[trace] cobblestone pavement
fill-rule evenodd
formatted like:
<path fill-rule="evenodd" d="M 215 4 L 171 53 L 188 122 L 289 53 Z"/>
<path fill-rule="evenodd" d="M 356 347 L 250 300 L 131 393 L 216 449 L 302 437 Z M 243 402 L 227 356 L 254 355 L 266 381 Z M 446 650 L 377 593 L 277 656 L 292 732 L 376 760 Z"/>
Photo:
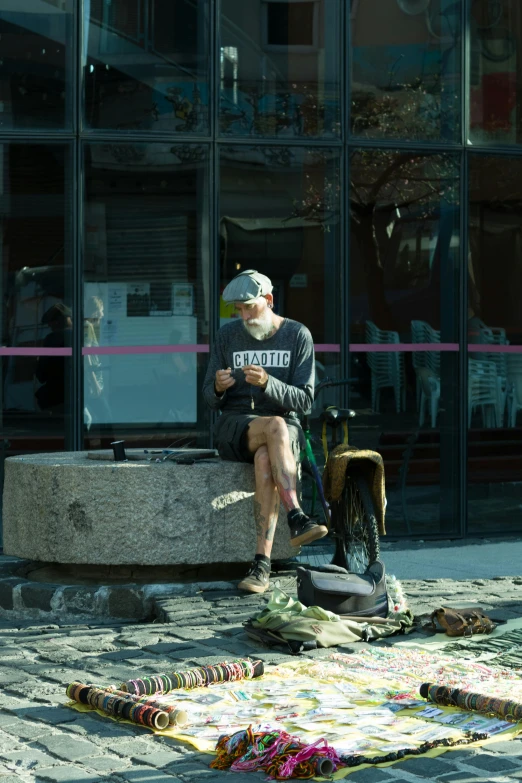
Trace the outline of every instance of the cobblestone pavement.
<path fill-rule="evenodd" d="M 25 621 L 6 611 L 0 617 L 0 783 L 96 783 L 148 783 L 261 781 L 263 774 L 237 774 L 209 770 L 210 755 L 198 753 L 185 744 L 153 736 L 147 730 L 106 720 L 93 713 L 78 713 L 65 706 L 64 685 L 73 680 L 113 684 L 141 673 L 160 672 L 182 665 L 200 664 L 257 652 L 266 662 L 282 662 L 287 656 L 251 644 L 243 633 L 242 622 L 260 609 L 266 597 L 241 595 L 233 590 L 215 590 L 188 597 L 165 598 L 160 602 L 158 619 L 155 623 L 67 624 Z M 436 759 L 418 757 L 388 768 L 371 768 L 349 775 L 349 783 L 419 783 L 433 780 L 451 783 L 522 782 L 522 740 L 507 742 L 500 740 L 482 750 L 464 749 L 450 752 Z M 479 603 L 499 618 L 522 617 L 522 578 L 471 581 L 431 580 L 402 583 L 415 613 L 425 613 L 445 603 L 462 606 Z M 511 653 L 509 664 L 522 667 L 522 650 L 519 659 Z M 321 650 L 308 654 L 312 657 L 327 657 L 331 651 Z M 291 578 L 283 578 L 281 587 L 292 590 Z"/>

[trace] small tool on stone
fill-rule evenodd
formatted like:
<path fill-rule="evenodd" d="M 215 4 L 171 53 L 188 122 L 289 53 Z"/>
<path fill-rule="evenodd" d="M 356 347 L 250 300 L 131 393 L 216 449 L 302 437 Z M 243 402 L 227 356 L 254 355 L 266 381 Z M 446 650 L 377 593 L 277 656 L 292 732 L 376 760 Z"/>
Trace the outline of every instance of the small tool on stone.
<path fill-rule="evenodd" d="M 127 458 L 124 446 L 125 441 L 121 440 L 121 441 L 112 442 L 111 445 L 113 452 L 115 461 L 127 461 Z"/>

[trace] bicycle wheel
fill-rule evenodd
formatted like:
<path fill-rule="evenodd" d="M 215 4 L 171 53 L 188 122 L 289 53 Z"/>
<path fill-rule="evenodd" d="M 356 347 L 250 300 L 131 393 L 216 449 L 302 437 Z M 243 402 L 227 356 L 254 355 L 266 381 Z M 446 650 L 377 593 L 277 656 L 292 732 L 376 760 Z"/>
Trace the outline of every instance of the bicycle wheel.
<path fill-rule="evenodd" d="M 336 549 L 332 563 L 345 568 L 352 573 L 364 573 L 369 565 L 379 558 L 380 552 L 380 544 L 378 526 L 372 496 L 366 480 L 362 475 L 355 474 L 347 477 L 342 497 L 334 512 L 334 525 L 336 544 Z"/>
<path fill-rule="evenodd" d="M 450 5 L 442 5 L 440 0 L 431 1 L 430 7 L 425 11 L 425 19 L 427 28 L 429 33 L 434 39 L 439 41 L 444 40 L 455 43 L 457 42 L 460 36 L 460 17 L 461 11 L 459 2 L 455 2 Z"/>
<path fill-rule="evenodd" d="M 482 53 L 485 58 L 493 62 L 498 63 L 506 62 L 512 58 L 516 52 L 517 48 L 517 39 L 514 37 L 509 29 L 504 27 L 494 29 L 491 33 L 481 35 Z"/>

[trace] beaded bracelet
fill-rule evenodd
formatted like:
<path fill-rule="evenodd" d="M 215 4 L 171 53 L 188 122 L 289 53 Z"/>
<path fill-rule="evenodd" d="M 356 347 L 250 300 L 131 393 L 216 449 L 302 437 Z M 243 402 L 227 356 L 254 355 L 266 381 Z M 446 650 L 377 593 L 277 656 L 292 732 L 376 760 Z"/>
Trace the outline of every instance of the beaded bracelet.
<path fill-rule="evenodd" d="M 217 683 L 255 678 L 263 674 L 264 668 L 261 661 L 252 661 L 248 659 L 242 659 L 230 663 L 226 662 L 168 674 L 154 675 L 140 679 L 133 679 L 121 684 L 120 691 L 141 696 L 159 693 L 167 693 L 172 690 L 181 689 L 191 689 Z"/>

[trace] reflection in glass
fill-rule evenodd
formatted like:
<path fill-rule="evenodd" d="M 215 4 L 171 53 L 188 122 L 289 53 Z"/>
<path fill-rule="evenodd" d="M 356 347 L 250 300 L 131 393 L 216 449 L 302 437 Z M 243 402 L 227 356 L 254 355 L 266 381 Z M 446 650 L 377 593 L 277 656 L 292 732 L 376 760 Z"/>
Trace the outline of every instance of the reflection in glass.
<path fill-rule="evenodd" d="M 339 93 L 341 14 L 339 0 L 250 0 L 246 3 L 239 0 L 222 0 L 220 36 L 220 131 L 224 135 L 297 138 L 302 137 L 332 138 L 340 135 L 340 97 Z"/>
<path fill-rule="evenodd" d="M 66 365 L 69 366 L 69 361 L 63 357 L 50 354 L 38 356 L 35 372 L 35 376 L 40 385 L 36 390 L 35 395 L 39 409 L 50 414 L 63 414 L 65 410 L 65 392 L 68 382 L 66 378 Z M 45 349 L 72 349 L 72 310 L 59 301 L 47 310 L 42 317 L 42 323 L 49 331 L 44 337 L 42 345 Z"/>
<path fill-rule="evenodd" d="M 116 428 L 126 438 L 144 431 L 168 446 L 180 438 L 205 442 L 208 437 L 207 412 L 199 413 L 200 364 L 197 346 L 208 345 L 208 260 L 201 244 L 208 233 L 207 174 L 207 148 L 199 145 L 92 143 L 87 148 L 85 210 L 84 355 L 84 425 L 89 438 L 110 437 Z"/>
<path fill-rule="evenodd" d="M 84 419 L 89 430 L 94 421 L 99 424 L 110 424 L 112 416 L 107 397 L 102 360 L 100 355 L 94 353 L 86 356 L 84 362 Z M 83 343 L 86 348 L 98 348 L 102 321 L 104 317 L 104 302 L 101 296 L 85 296 L 84 311 L 84 338 Z"/>
<path fill-rule="evenodd" d="M 469 527 L 474 531 L 481 531 L 494 523 L 499 529 L 508 530 L 522 522 L 522 483 L 520 479 L 520 466 L 522 462 L 522 314 L 520 304 L 522 269 L 520 262 L 522 245 L 522 160 L 491 156 L 471 156 L 470 161 L 470 250 L 468 258 L 468 428 Z"/>
<path fill-rule="evenodd" d="M 456 533 L 458 486 L 458 430 L 456 385 L 458 368 L 458 278 L 459 228 L 459 156 L 388 150 L 358 150 L 352 155 L 350 189 L 351 233 L 350 261 L 351 373 L 356 378 L 350 402 L 359 415 L 351 425 L 351 440 L 355 446 L 380 451 L 386 464 L 388 508 L 387 522 L 390 533 Z"/>
<path fill-rule="evenodd" d="M 522 106 L 520 102 L 520 71 L 519 52 L 522 39 L 522 6 L 517 0 L 473 0 L 471 7 L 470 32 L 471 41 L 470 60 L 470 139 L 475 143 L 493 142 L 498 143 L 519 143 L 522 139 Z"/>
<path fill-rule="evenodd" d="M 85 65 L 85 124 L 91 128 L 137 131 L 144 130 L 201 134 L 208 132 L 208 87 L 209 83 L 208 0 L 148 0 L 133 4 L 125 0 L 87 0 L 85 6 L 84 39 Z"/>
<path fill-rule="evenodd" d="M 227 147 L 221 149 L 221 217 L 220 224 L 221 246 L 221 288 L 242 269 L 254 268 L 268 276 L 274 285 L 275 309 L 277 313 L 304 323 L 310 330 L 316 344 L 327 344 L 332 350 L 317 357 L 320 364 L 318 382 L 328 367 L 328 374 L 339 376 L 339 354 L 335 348 L 340 343 L 339 251 L 339 155 L 336 150 L 296 147 Z M 232 308 L 221 303 L 221 325 L 236 315 Z"/>
<path fill-rule="evenodd" d="M 71 360 L 66 354 L 71 352 L 72 313 L 70 291 L 67 284 L 69 268 L 69 221 L 67 216 L 66 173 L 68 166 L 68 154 L 64 145 L 0 144 L 0 180 L 3 184 L 0 212 L 0 272 L 3 283 L 3 295 L 0 299 L 1 345 L 6 347 L 7 355 L 0 357 L 0 432 L 10 441 L 12 451 L 22 452 L 26 449 L 48 451 L 63 449 L 65 423 L 70 414 L 68 403 Z"/>
<path fill-rule="evenodd" d="M 383 138 L 458 142 L 460 134 L 461 13 L 460 3 L 453 0 L 401 0 L 386 2 L 379 0 L 365 0 L 353 6 L 351 29 L 352 63 L 351 132 L 362 138 Z"/>
<path fill-rule="evenodd" d="M 72 0 L 51 3 L 40 0 L 18 0 L 14 2 L 0 3 L 0 129 L 16 128 L 23 129 L 60 129 L 70 127 L 72 122 L 71 79 L 72 71 L 71 49 L 73 41 Z"/>

